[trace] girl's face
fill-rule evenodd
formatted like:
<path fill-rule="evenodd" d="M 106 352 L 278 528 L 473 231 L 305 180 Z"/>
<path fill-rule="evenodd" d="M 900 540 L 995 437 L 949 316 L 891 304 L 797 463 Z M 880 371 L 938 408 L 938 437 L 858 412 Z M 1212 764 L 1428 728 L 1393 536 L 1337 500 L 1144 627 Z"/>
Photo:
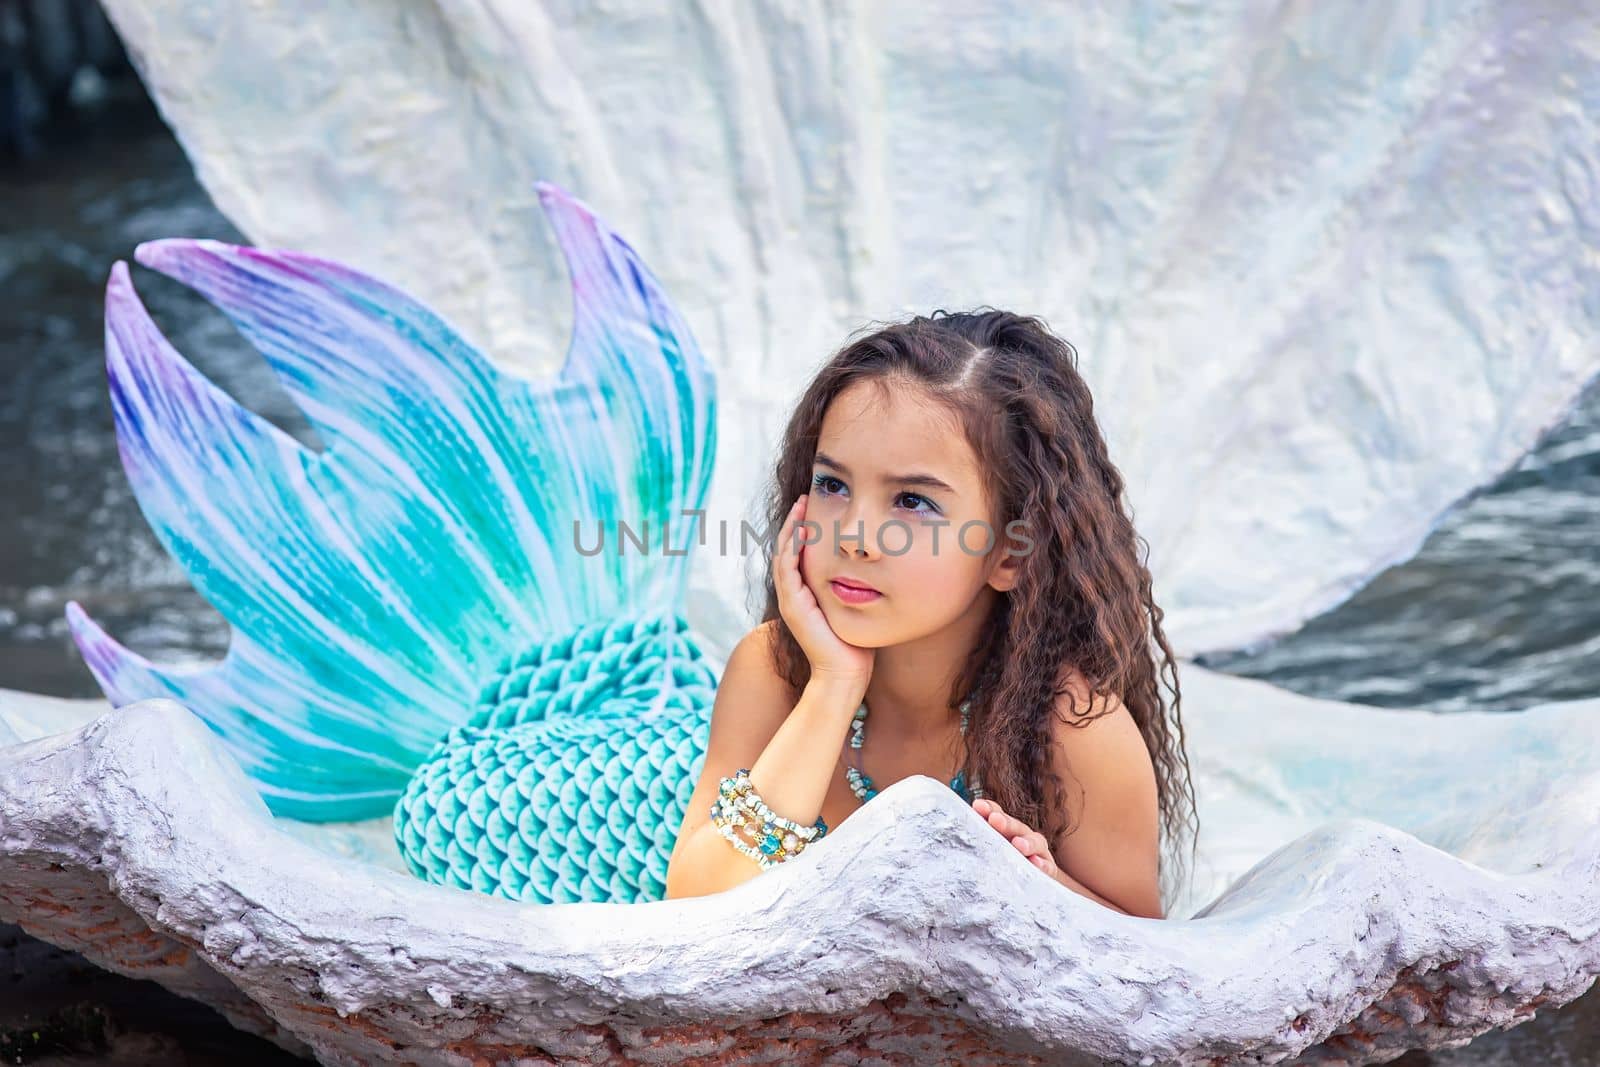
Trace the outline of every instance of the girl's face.
<path fill-rule="evenodd" d="M 1011 588 L 1020 557 L 1007 555 L 1007 534 L 995 521 L 975 455 L 953 415 L 913 387 L 858 380 L 835 397 L 825 413 L 814 458 L 805 519 L 816 526 L 806 529 L 800 555 L 802 575 L 836 634 L 846 642 L 862 647 L 886 647 L 939 631 L 963 616 L 986 585 L 1002 591 Z M 834 584 L 841 577 L 879 590 L 877 597 L 853 597 Z"/>

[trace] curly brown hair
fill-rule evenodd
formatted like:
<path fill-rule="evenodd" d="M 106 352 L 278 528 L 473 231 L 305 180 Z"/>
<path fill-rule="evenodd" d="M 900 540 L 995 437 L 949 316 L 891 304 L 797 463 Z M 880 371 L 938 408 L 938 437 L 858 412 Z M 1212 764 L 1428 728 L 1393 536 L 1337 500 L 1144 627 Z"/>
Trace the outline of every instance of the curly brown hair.
<path fill-rule="evenodd" d="M 1156 770 L 1166 858 L 1162 861 L 1161 892 L 1165 907 L 1182 884 L 1182 801 L 1199 825 L 1179 712 L 1180 697 L 1174 656 L 1160 625 L 1163 613 L 1153 600 L 1147 545 L 1123 507 L 1124 480 L 1110 459 L 1073 346 L 1053 333 L 1040 318 L 983 307 L 969 312 L 936 311 L 848 340 L 821 368 L 800 398 L 787 426 L 765 504 L 768 530 L 779 530 L 795 497 L 808 490 L 823 416 L 835 397 L 857 380 L 914 384 L 955 413 L 980 463 L 999 529 L 1024 516 L 1033 541 L 1012 589 L 1000 596 L 951 692 L 950 705 L 974 692 L 964 769 L 1005 810 L 1055 841 L 1069 829 L 1065 785 L 1049 766 L 1051 713 L 1058 696 L 1068 692 L 1073 727 L 1100 717 L 1080 714 L 1076 687 L 1061 687 L 1062 664 L 1074 666 L 1094 692 L 1117 694 L 1138 725 Z M 780 673 L 795 690 L 805 687 L 811 665 L 780 613 L 771 564 L 775 541 L 766 541 L 764 622 L 775 619 L 774 654 Z M 1153 646 L 1159 646 L 1172 697 L 1170 716 L 1162 698 Z"/>

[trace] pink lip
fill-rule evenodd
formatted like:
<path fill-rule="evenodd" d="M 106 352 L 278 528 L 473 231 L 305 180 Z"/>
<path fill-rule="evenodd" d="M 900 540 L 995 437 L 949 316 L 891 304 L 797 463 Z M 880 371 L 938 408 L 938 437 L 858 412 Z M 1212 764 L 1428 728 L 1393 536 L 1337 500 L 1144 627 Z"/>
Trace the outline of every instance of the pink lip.
<path fill-rule="evenodd" d="M 880 598 L 883 594 L 877 590 L 855 586 L 833 579 L 829 584 L 836 596 L 841 600 L 847 603 L 856 604 L 866 603 Z"/>

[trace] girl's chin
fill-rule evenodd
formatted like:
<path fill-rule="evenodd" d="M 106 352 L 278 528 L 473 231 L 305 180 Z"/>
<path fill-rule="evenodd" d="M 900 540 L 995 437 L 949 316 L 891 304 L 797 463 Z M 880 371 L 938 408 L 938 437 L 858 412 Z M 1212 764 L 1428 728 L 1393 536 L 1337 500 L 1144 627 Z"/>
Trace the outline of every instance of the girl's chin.
<path fill-rule="evenodd" d="M 845 610 L 824 610 L 824 615 L 833 631 L 846 643 L 866 648 L 879 646 L 884 644 L 882 618 L 868 620 L 855 613 Z"/>

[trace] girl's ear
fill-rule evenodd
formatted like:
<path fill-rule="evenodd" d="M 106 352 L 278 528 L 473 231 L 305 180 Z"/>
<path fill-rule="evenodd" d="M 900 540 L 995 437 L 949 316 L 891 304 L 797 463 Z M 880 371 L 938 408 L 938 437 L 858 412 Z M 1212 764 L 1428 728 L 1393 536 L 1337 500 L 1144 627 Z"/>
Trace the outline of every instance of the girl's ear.
<path fill-rule="evenodd" d="M 1020 557 L 1003 558 L 991 574 L 989 579 L 988 584 L 1000 592 L 1006 592 L 1014 587 L 1020 571 Z"/>
<path fill-rule="evenodd" d="M 999 592 L 1006 592 L 1014 587 L 1019 577 L 1023 560 L 1033 546 L 1031 539 L 1023 539 L 1011 534 L 1006 535 L 1006 544 L 996 548 L 996 560 L 987 583 Z"/>

